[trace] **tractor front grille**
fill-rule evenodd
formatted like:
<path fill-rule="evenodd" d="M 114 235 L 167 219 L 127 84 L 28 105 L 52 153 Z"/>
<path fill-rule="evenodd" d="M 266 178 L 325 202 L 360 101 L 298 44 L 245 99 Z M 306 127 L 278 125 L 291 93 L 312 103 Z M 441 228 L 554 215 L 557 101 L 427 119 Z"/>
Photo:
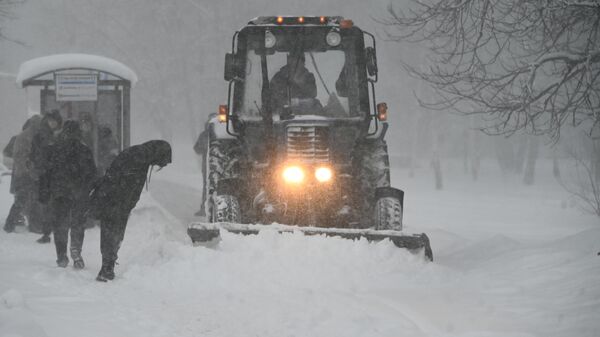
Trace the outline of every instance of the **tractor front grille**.
<path fill-rule="evenodd" d="M 309 126 L 293 125 L 286 128 L 287 142 L 287 156 L 288 160 L 295 160 L 310 163 L 328 162 L 330 160 L 329 145 L 329 130 L 327 127 L 317 126 Z"/>

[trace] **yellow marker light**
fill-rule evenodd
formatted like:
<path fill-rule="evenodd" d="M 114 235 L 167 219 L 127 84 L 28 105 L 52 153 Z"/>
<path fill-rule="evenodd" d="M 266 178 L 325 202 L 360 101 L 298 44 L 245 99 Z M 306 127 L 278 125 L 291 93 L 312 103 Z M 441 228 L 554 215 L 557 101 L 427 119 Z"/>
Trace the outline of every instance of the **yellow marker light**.
<path fill-rule="evenodd" d="M 303 22 L 304 24 L 304 16 L 303 18 L 302 16 L 298 18 L 298 22 L 302 24 Z"/>
<path fill-rule="evenodd" d="M 219 105 L 218 116 L 218 118 L 219 122 L 223 123 L 227 122 L 228 118 L 228 106 L 226 105 Z"/>
<path fill-rule="evenodd" d="M 353 21 L 348 19 L 345 19 L 340 22 L 340 28 L 343 29 L 348 29 L 353 27 Z"/>
<path fill-rule="evenodd" d="M 321 16 L 320 18 L 320 22 L 321 24 L 325 24 L 326 22 L 326 18 L 325 16 Z"/>
<path fill-rule="evenodd" d="M 387 121 L 387 108 L 388 108 L 386 103 L 378 103 L 377 106 L 377 117 L 379 121 Z"/>
<path fill-rule="evenodd" d="M 291 183 L 296 184 L 302 183 L 304 179 L 304 172 L 300 167 L 296 166 L 289 166 L 284 169 L 283 174 L 284 181 L 287 183 Z"/>
<path fill-rule="evenodd" d="M 279 16 L 280 17 L 277 17 L 276 21 L 278 24 L 282 24 L 284 20 L 283 17 Z"/>
<path fill-rule="evenodd" d="M 333 174 L 332 170 L 328 167 L 320 167 L 316 169 L 315 173 L 315 177 L 318 181 L 322 183 L 327 182 L 331 180 L 333 176 Z"/>

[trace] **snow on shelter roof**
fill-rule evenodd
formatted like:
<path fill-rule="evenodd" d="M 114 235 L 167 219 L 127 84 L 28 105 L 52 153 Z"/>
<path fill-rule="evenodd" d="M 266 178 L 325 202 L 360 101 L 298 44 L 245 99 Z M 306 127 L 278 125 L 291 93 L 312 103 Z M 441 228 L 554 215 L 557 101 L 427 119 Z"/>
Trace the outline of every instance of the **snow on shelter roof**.
<path fill-rule="evenodd" d="M 21 87 L 23 87 L 24 82 L 55 71 L 70 69 L 84 69 L 95 70 L 110 74 L 129 81 L 133 87 L 138 79 L 134 71 L 120 62 L 101 56 L 85 54 L 57 54 L 48 56 L 36 58 L 22 63 L 19 69 L 16 80 L 17 84 Z"/>

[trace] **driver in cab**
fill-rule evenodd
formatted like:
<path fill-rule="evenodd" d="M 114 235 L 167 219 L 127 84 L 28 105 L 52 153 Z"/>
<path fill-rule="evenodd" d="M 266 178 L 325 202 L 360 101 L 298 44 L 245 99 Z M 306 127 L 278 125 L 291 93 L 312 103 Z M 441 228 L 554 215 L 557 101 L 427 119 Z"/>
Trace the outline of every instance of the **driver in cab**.
<path fill-rule="evenodd" d="M 316 84 L 314 75 L 305 68 L 305 57 L 303 52 L 292 52 L 287 55 L 287 62 L 272 78 L 270 82 L 271 104 L 272 111 L 281 114 L 285 112 L 284 107 L 289 105 L 292 113 L 309 114 L 317 114 L 322 107 L 316 98 L 317 94 Z"/>

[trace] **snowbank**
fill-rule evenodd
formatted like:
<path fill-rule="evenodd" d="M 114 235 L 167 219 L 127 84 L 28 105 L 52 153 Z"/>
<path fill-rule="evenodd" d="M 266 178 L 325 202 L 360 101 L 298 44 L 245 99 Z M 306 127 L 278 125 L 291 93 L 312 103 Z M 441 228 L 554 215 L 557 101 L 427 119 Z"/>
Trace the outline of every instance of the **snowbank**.
<path fill-rule="evenodd" d="M 187 209 L 178 208 L 177 200 L 186 205 L 191 197 L 176 183 L 178 172 L 168 167 L 156 174 L 131 217 L 120 255 L 116 281 L 104 284 L 93 281 L 100 266 L 98 229 L 87 230 L 83 253 L 88 267 L 81 271 L 56 268 L 53 246 L 35 244 L 36 235 L 0 233 L 0 304 L 0 332 L 0 336 L 249 336 L 454 336 L 467 337 L 600 336 L 600 323 L 596 317 L 600 309 L 600 231 L 595 218 L 580 214 L 576 209 L 555 207 L 565 195 L 549 185 L 525 187 L 507 182 L 482 182 L 435 192 L 427 176 L 403 183 L 407 188 L 407 210 L 410 230 L 423 230 L 431 237 L 436 261 L 429 263 L 386 242 L 350 241 L 338 238 L 308 237 L 295 233 L 280 235 L 268 230 L 254 236 L 239 236 L 225 232 L 221 242 L 215 247 L 193 247 L 186 235 L 180 212 L 193 212 L 198 200 L 192 200 Z M 0 218 L 6 215 L 10 199 L 5 182 L 0 184 Z M 163 203 L 163 199 L 174 199 L 173 204 Z"/>

